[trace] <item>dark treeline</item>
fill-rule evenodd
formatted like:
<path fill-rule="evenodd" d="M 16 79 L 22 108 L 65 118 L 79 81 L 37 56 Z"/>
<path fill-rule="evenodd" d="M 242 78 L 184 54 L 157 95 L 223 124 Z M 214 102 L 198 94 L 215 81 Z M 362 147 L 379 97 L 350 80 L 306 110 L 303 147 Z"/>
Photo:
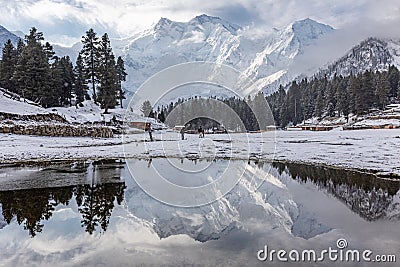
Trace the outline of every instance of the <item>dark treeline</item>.
<path fill-rule="evenodd" d="M 325 76 L 321 78 L 314 78 L 311 80 L 304 79 L 299 82 L 293 81 L 287 91 L 281 86 L 278 91 L 266 98 L 272 110 L 276 124 L 283 127 L 291 123 L 295 125 L 313 117 L 319 117 L 317 118 L 343 116 L 347 117 L 351 114 L 360 115 L 365 114 L 374 109 L 383 110 L 387 104 L 398 101 L 400 86 L 400 74 L 398 69 L 394 66 L 390 66 L 388 71 L 380 72 L 367 71 L 358 75 L 351 75 L 347 77 L 335 76 L 330 80 Z"/>
<path fill-rule="evenodd" d="M 173 123 L 172 127 L 176 125 L 186 125 L 186 129 L 196 129 L 200 126 L 205 129 L 210 129 L 222 126 L 226 129 L 236 131 L 256 131 L 264 127 L 268 119 L 265 110 L 266 102 L 263 94 L 259 93 L 253 98 L 241 99 L 237 97 L 223 98 L 211 97 L 207 98 L 197 97 L 197 96 L 186 99 L 179 98 L 176 102 L 172 102 L 168 105 L 158 106 L 157 110 L 153 111 L 152 105 L 149 101 L 145 101 L 142 106 L 141 110 L 145 116 L 156 118 L 162 122 L 169 124 Z M 169 121 L 165 119 L 174 112 L 176 118 Z M 264 117 L 262 123 L 257 119 L 255 114 L 259 114 Z M 273 123 L 272 118 L 270 123 Z"/>
<path fill-rule="evenodd" d="M 359 115 L 366 114 L 374 110 L 384 110 L 389 103 L 398 103 L 400 96 L 400 71 L 395 67 L 391 65 L 387 71 L 379 72 L 367 71 L 357 75 L 351 75 L 347 77 L 335 76 L 330 80 L 325 76 L 309 80 L 293 81 L 286 89 L 281 85 L 276 92 L 266 97 L 260 92 L 253 98 L 240 99 L 236 97 L 224 98 L 211 97 L 207 99 L 199 97 L 194 97 L 187 99 L 180 99 L 165 106 L 159 106 L 155 112 L 149 100 L 142 104 L 142 112 L 147 116 L 159 119 L 161 123 L 175 109 L 182 113 L 181 120 L 175 120 L 174 123 L 192 128 L 201 126 L 206 129 L 217 127 L 216 120 L 211 120 L 204 116 L 190 122 L 182 120 L 188 114 L 201 115 L 203 110 L 207 110 L 211 114 L 226 113 L 219 115 L 220 120 L 217 121 L 227 129 L 235 131 L 256 131 L 271 124 L 268 111 L 265 107 L 264 96 L 270 107 L 276 125 L 283 127 L 291 124 L 296 125 L 310 118 L 343 117 L 349 118 L 350 114 Z M 227 108 L 233 110 L 241 120 L 242 127 L 231 117 L 232 113 L 227 112 Z M 224 111 L 216 102 L 221 102 L 227 106 Z M 254 114 L 261 114 L 258 120 Z"/>
<path fill-rule="evenodd" d="M 72 105 L 73 100 L 78 104 L 90 98 L 88 91 L 90 83 L 93 94 L 93 100 L 101 105 L 107 114 L 109 108 L 113 108 L 117 105 L 119 100 L 121 107 L 124 96 L 121 84 L 126 78 L 124 63 L 121 57 L 116 60 L 111 48 L 110 41 L 106 32 L 100 40 L 91 28 L 82 39 L 83 47 L 79 54 L 74 67 L 69 56 L 58 57 L 49 43 L 44 41 L 43 34 L 33 27 L 23 42 L 20 38 L 16 48 L 9 39 L 2 50 L 2 58 L 0 62 L 0 86 L 11 92 L 37 103 L 44 107 L 63 106 Z"/>

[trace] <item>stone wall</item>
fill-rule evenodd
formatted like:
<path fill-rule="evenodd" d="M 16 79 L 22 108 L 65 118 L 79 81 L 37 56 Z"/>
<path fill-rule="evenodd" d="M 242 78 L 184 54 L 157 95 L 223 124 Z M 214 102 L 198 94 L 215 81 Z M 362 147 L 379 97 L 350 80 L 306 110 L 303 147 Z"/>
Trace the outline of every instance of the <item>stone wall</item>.
<path fill-rule="evenodd" d="M 63 117 L 55 113 L 33 114 L 23 115 L 0 112 L 0 133 L 24 134 L 27 135 L 55 136 L 74 137 L 95 137 L 108 138 L 113 137 L 113 133 L 118 133 L 118 129 L 115 127 L 108 127 L 97 124 L 71 124 Z"/>
<path fill-rule="evenodd" d="M 0 125 L 0 133 L 11 133 L 15 134 L 36 135 L 46 136 L 81 137 L 97 137 L 108 138 L 113 137 L 113 131 L 110 127 L 92 126 L 81 125 L 59 124 L 15 124 L 11 121 L 6 121 Z"/>
<path fill-rule="evenodd" d="M 25 115 L 15 114 L 0 112 L 0 121 L 7 120 L 29 121 L 46 122 L 52 122 L 69 123 L 66 119 L 59 115 L 54 113 L 36 114 Z"/>

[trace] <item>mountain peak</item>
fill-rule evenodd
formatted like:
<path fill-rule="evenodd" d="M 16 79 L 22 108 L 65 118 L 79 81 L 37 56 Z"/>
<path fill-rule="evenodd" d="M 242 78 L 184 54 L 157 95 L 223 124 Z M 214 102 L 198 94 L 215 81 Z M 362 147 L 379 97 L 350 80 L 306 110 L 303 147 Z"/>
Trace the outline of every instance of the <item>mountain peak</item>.
<path fill-rule="evenodd" d="M 192 19 L 191 21 L 197 21 L 201 23 L 212 22 L 212 23 L 217 22 L 223 21 L 222 20 L 222 19 L 218 17 L 212 16 L 210 16 L 206 14 L 203 14 L 199 15 Z"/>
<path fill-rule="evenodd" d="M 293 22 L 292 24 L 294 25 L 297 24 L 295 25 L 315 24 L 322 24 L 310 18 L 306 18 L 304 19 L 298 20 Z"/>
<path fill-rule="evenodd" d="M 229 22 L 218 17 L 212 16 L 210 16 L 206 14 L 202 14 L 197 16 L 196 17 L 189 21 L 189 23 L 194 24 L 192 23 L 197 23 L 201 25 L 203 25 L 209 23 L 216 25 L 221 25 L 226 29 L 233 34 L 236 34 L 237 31 L 242 28 L 240 26 Z"/>
<path fill-rule="evenodd" d="M 161 17 L 159 21 L 158 21 L 154 27 L 155 30 L 157 30 L 169 25 L 173 22 L 167 18 Z"/>
<path fill-rule="evenodd" d="M 296 37 L 301 40 L 304 41 L 315 39 L 317 39 L 321 36 L 330 33 L 335 30 L 334 29 L 334 28 L 328 25 L 321 23 L 318 22 L 309 18 L 305 18 L 307 19 L 299 20 L 294 22 L 289 26 L 289 30 L 293 32 Z"/>
<path fill-rule="evenodd" d="M 9 39 L 11 40 L 14 46 L 15 46 L 20 38 L 6 29 L 6 28 L 1 25 L 0 26 L 0 49 L 2 48 L 5 42 Z"/>
<path fill-rule="evenodd" d="M 308 32 L 313 31 L 323 31 L 324 33 L 332 31 L 334 28 L 326 24 L 321 23 L 309 18 L 307 18 L 305 19 L 296 21 L 291 24 L 291 28 L 295 33 L 298 32 L 304 32 L 306 29 Z"/>

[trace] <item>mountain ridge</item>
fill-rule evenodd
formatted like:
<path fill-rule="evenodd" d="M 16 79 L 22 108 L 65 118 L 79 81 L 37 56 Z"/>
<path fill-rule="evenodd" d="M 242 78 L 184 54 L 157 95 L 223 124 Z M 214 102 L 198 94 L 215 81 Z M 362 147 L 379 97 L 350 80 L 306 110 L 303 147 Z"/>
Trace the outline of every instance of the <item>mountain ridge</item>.
<path fill-rule="evenodd" d="M 322 36 L 334 32 L 333 28 L 310 19 L 306 19 L 295 22 L 283 29 L 277 31 L 267 39 L 260 37 L 248 36 L 248 29 L 226 21 L 218 17 L 214 17 L 203 14 L 195 17 L 187 22 L 175 22 L 166 18 L 162 18 L 150 29 L 144 31 L 130 38 L 116 41 L 116 53 L 122 55 L 126 62 L 128 75 L 125 86 L 131 94 L 148 78 L 164 68 L 181 63 L 196 61 L 209 61 L 227 65 L 235 68 L 257 82 L 258 88 L 263 88 L 285 75 L 293 62 L 295 57 L 303 52 L 303 48 L 313 44 Z"/>
<path fill-rule="evenodd" d="M 1 25 L 0 26 L 0 40 L 1 48 L 3 48 L 5 43 L 10 39 L 12 42 L 14 46 L 16 46 L 20 37 L 8 30 L 6 28 Z M 1 58 L 1 54 L 0 56 Z"/>

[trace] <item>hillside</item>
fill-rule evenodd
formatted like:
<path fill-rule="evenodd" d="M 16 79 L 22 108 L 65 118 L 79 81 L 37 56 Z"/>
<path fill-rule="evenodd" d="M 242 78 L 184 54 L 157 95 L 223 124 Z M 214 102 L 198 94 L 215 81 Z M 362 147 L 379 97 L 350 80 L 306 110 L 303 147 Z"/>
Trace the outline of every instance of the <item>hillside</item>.
<path fill-rule="evenodd" d="M 335 74 L 338 76 L 348 76 L 351 74 L 355 74 L 362 73 L 368 70 L 377 71 L 388 71 L 390 64 L 400 68 L 400 39 L 396 40 L 392 39 L 380 39 L 371 37 L 361 42 L 360 44 L 356 45 L 343 56 L 333 63 L 329 64 L 326 68 L 321 71 L 321 75 L 327 75 L 332 78 Z"/>
<path fill-rule="evenodd" d="M 14 46 L 16 46 L 20 37 L 12 33 L 2 26 L 0 24 L 0 44 L 2 49 L 4 43 L 6 43 L 9 38 L 12 42 Z M 0 53 L 0 57 L 1 59 L 1 55 Z"/>

